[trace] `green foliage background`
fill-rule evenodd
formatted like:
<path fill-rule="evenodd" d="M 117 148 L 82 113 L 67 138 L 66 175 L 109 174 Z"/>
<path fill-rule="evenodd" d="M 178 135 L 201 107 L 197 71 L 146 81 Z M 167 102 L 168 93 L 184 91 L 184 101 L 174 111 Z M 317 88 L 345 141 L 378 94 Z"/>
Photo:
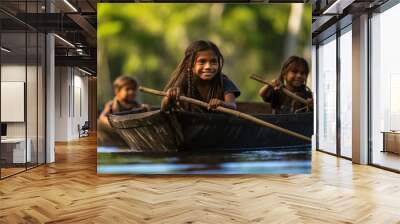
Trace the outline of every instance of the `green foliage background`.
<path fill-rule="evenodd" d="M 101 109 L 105 102 L 113 98 L 112 83 L 115 78 L 122 74 L 131 76 L 137 79 L 141 85 L 157 89 L 162 89 L 182 57 L 185 49 L 193 40 L 208 39 L 217 44 L 225 58 L 224 72 L 238 85 L 242 92 L 239 101 L 259 101 L 258 90 L 262 85 L 248 78 L 253 73 L 261 75 L 268 79 L 272 79 L 278 76 L 281 65 L 285 59 L 286 42 L 289 35 L 288 24 L 292 4 L 172 4 L 124 3 L 120 4 L 100 3 L 98 8 L 98 105 Z M 303 4 L 304 10 L 301 19 L 301 26 L 298 33 L 294 34 L 296 43 L 295 48 L 289 50 L 290 54 L 302 56 L 311 64 L 310 58 L 311 44 L 311 8 L 310 4 Z M 141 101 L 155 105 L 159 104 L 160 98 L 155 96 L 140 94 Z"/>

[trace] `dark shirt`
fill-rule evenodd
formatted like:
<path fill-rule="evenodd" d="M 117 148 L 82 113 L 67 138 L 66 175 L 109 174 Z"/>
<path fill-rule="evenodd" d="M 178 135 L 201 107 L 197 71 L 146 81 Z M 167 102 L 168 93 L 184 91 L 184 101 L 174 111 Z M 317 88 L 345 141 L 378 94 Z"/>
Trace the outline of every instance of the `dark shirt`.
<path fill-rule="evenodd" d="M 224 95 L 228 93 L 233 93 L 236 98 L 240 96 L 241 93 L 239 89 L 234 83 L 234 82 L 227 77 L 228 76 L 223 75 L 222 82 L 223 90 L 223 94 L 215 98 L 221 99 L 220 100 L 224 101 Z M 193 95 L 190 97 L 192 98 L 200 100 L 208 103 L 208 100 L 203 98 L 200 93 L 196 87 L 194 87 L 193 91 Z M 203 108 L 197 107 L 198 106 L 184 104 L 185 109 L 194 111 L 203 112 L 208 111 Z M 181 86 L 182 90 L 182 94 L 186 96 L 188 95 L 188 91 L 187 80 L 184 80 Z"/>
<path fill-rule="evenodd" d="M 120 112 L 130 111 L 134 109 L 141 108 L 141 104 L 139 103 L 135 100 L 133 101 L 129 104 L 125 104 L 120 102 L 115 98 L 114 99 L 107 102 L 103 111 L 103 115 L 107 115 Z"/>
<path fill-rule="evenodd" d="M 292 97 L 286 95 L 282 90 L 283 89 L 278 90 L 274 90 L 272 87 L 268 87 L 266 91 L 267 91 L 265 95 L 262 97 L 264 101 L 270 103 L 272 108 L 273 109 L 275 114 L 283 114 L 301 112 L 305 112 L 308 110 L 307 109 L 306 105 L 293 99 Z M 304 85 L 292 92 L 305 99 L 312 98 L 312 93 L 309 88 Z"/>
<path fill-rule="evenodd" d="M 228 78 L 228 77 L 224 75 L 223 78 L 223 84 L 224 94 L 227 93 L 233 93 L 236 99 L 237 98 L 239 97 L 241 93 L 239 89 L 234 83 L 233 81 Z"/>

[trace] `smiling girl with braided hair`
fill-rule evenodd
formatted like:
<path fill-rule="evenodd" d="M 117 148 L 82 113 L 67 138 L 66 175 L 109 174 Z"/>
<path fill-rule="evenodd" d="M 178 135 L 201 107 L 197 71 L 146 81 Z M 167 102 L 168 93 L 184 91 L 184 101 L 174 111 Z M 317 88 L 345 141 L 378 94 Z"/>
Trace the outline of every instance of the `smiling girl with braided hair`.
<path fill-rule="evenodd" d="M 224 59 L 220 51 L 216 45 L 210 41 L 199 40 L 190 44 L 185 51 L 185 55 L 173 73 L 171 78 L 165 88 L 167 95 L 163 99 L 161 103 L 161 110 L 164 111 L 180 105 L 178 99 L 181 94 L 185 96 L 200 100 L 209 104 L 208 110 L 211 110 L 221 106 L 232 109 L 236 109 L 236 98 L 240 95 L 240 91 L 236 86 L 222 71 Z M 183 103 L 183 109 L 194 111 L 204 112 L 204 110 L 194 105 Z"/>

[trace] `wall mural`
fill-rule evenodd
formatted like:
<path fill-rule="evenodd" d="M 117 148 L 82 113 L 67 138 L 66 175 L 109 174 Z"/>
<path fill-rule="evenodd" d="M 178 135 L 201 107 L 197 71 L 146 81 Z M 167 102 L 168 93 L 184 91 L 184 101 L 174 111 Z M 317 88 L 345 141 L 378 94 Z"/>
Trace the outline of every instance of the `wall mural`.
<path fill-rule="evenodd" d="M 307 4 L 157 4 L 124 3 L 118 4 L 100 3 L 98 7 L 98 136 L 98 174 L 192 174 L 311 173 L 311 137 L 313 133 L 313 97 L 309 87 L 311 58 L 311 7 Z"/>

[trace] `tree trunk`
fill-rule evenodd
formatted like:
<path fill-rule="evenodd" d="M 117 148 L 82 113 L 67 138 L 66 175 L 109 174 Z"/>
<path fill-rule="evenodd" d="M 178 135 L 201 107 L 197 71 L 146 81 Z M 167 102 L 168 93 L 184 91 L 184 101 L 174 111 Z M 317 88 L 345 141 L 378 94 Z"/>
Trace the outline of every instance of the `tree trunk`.
<path fill-rule="evenodd" d="M 300 31 L 302 19 L 302 15 L 304 7 L 303 4 L 291 4 L 291 9 L 288 24 L 288 34 L 286 39 L 285 48 L 284 60 L 290 56 L 297 53 L 297 47 L 298 37 L 297 37 Z"/>

